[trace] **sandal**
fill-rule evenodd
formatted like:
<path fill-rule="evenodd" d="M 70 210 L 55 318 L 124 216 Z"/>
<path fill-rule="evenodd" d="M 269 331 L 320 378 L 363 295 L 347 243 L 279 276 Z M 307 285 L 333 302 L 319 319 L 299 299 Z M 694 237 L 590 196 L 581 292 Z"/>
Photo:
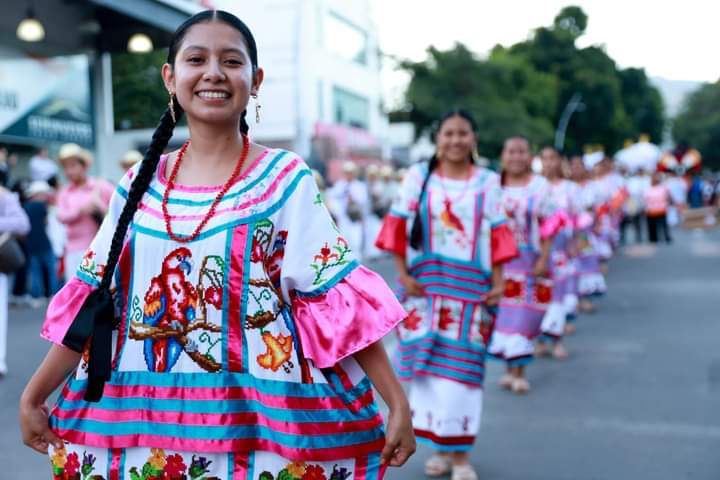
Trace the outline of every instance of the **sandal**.
<path fill-rule="evenodd" d="M 566 360 L 569 356 L 568 352 L 567 351 L 562 344 L 558 343 L 553 349 L 552 354 L 553 358 L 557 360 Z"/>
<path fill-rule="evenodd" d="M 461 465 L 456 465 L 452 467 L 452 471 L 451 480 L 478 480 L 478 475 L 474 468 L 469 464 L 463 464 Z"/>
<path fill-rule="evenodd" d="M 511 389 L 513 393 L 520 394 L 527 394 L 530 390 L 530 385 L 526 378 L 514 378 Z"/>
<path fill-rule="evenodd" d="M 504 389 L 510 390 L 512 389 L 512 385 L 515 377 L 514 377 L 508 373 L 505 373 L 501 378 L 499 382 L 499 386 Z"/>
<path fill-rule="evenodd" d="M 426 461 L 424 470 L 426 475 L 430 477 L 437 477 L 444 476 L 448 474 L 453 470 L 451 460 L 447 457 L 436 454 L 434 454 Z"/>

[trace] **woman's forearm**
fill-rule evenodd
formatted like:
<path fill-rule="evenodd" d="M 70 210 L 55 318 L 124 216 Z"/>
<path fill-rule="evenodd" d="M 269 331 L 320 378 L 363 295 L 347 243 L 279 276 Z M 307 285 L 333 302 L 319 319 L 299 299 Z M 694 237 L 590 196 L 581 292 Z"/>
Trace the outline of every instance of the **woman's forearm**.
<path fill-rule="evenodd" d="M 76 368 L 81 356 L 81 355 L 67 348 L 57 345 L 52 345 L 47 355 L 28 383 L 21 397 L 20 403 L 35 406 L 42 405 L 54 390 L 58 388 L 72 370 Z"/>
<path fill-rule="evenodd" d="M 392 368 L 384 347 L 381 341 L 377 341 L 354 355 L 355 360 L 359 363 L 380 395 L 391 410 L 409 408 L 407 398 Z"/>
<path fill-rule="evenodd" d="M 408 275 L 407 265 L 405 257 L 397 254 L 393 254 L 393 258 L 396 270 L 401 276 Z"/>

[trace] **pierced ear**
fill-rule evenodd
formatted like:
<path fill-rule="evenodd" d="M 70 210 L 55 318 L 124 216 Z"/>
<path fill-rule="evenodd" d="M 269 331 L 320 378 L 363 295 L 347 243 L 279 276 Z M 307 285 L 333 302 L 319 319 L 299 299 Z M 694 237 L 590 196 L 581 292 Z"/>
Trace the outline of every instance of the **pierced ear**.
<path fill-rule="evenodd" d="M 162 67 L 161 74 L 166 90 L 173 92 L 175 91 L 175 81 L 174 72 L 172 66 L 166 63 Z"/>

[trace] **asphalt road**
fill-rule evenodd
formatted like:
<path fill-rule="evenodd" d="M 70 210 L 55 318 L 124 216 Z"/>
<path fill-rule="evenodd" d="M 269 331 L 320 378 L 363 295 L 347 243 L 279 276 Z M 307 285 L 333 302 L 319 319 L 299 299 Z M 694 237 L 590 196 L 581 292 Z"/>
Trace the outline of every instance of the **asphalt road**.
<path fill-rule="evenodd" d="M 720 232 L 678 232 L 673 246 L 628 246 L 613 260 L 609 277 L 610 294 L 598 303 L 598 313 L 580 318 L 577 333 L 566 341 L 572 358 L 563 363 L 543 359 L 530 366 L 529 377 L 534 389 L 528 397 L 516 397 L 495 386 L 503 366 L 490 363 L 486 387 L 483 426 L 471 458 L 482 479 L 515 480 L 653 480 L 720 480 L 720 321 Z M 38 480 L 50 478 L 46 459 L 21 445 L 17 423 L 17 402 L 22 388 L 46 352 L 47 344 L 38 337 L 43 310 L 14 309 L 10 310 L 9 375 L 0 381 L 0 480 Z M 422 467 L 429 450 L 422 447 L 406 467 L 389 472 L 389 480 L 423 479 Z M 388 278 L 392 277 L 390 261 L 371 262 L 371 266 Z"/>

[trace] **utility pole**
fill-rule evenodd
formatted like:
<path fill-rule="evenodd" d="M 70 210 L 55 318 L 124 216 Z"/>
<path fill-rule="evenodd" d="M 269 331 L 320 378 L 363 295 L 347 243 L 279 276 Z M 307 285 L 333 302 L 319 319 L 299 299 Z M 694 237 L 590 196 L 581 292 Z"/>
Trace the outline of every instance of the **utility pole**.
<path fill-rule="evenodd" d="M 563 151 L 566 132 L 571 116 L 577 111 L 584 111 L 585 106 L 582 102 L 582 96 L 580 92 L 575 92 L 568 102 L 559 121 L 555 136 L 555 148 L 559 151 Z"/>

